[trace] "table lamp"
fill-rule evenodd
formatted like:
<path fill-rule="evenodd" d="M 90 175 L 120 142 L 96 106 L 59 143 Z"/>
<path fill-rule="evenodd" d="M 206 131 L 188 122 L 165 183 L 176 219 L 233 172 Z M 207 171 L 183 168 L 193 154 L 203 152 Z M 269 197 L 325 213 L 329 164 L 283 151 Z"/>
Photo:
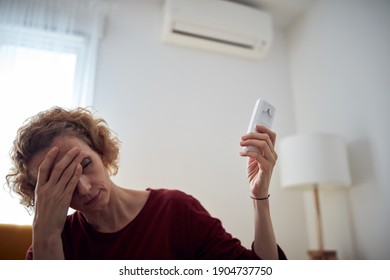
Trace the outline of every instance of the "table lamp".
<path fill-rule="evenodd" d="M 283 188 L 304 190 L 311 189 L 313 190 L 316 215 L 316 228 L 317 234 L 318 250 L 312 250 L 308 252 L 310 259 L 337 259 L 336 251 L 324 250 L 319 194 L 318 193 L 319 189 L 324 189 L 334 187 L 345 187 L 350 186 L 351 182 L 345 142 L 339 135 L 315 133 L 311 134 L 299 134 L 290 136 L 283 139 L 280 144 L 279 160 L 281 179 L 281 184 Z"/>

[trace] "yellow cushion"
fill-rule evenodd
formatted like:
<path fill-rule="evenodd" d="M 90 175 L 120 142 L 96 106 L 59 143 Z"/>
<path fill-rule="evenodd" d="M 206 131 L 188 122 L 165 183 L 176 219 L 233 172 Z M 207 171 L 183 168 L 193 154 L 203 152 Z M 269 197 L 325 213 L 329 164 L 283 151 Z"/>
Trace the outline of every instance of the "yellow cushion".
<path fill-rule="evenodd" d="M 26 252 L 32 242 L 32 226 L 28 225 L 24 226 L 16 225 L 4 224 L 0 224 L 0 260 L 16 260 L 25 259 Z"/>

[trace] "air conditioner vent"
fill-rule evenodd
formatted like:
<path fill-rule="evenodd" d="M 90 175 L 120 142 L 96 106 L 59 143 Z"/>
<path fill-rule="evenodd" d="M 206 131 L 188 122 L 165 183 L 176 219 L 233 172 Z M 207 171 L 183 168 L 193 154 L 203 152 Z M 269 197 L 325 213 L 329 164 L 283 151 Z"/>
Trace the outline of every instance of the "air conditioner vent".
<path fill-rule="evenodd" d="M 163 39 L 165 42 L 204 49 L 216 51 L 228 54 L 236 55 L 253 58 L 259 58 L 264 56 L 270 47 L 272 40 L 272 21 L 271 16 L 262 11 L 235 3 L 218 0 L 166 0 L 165 4 L 164 13 Z"/>

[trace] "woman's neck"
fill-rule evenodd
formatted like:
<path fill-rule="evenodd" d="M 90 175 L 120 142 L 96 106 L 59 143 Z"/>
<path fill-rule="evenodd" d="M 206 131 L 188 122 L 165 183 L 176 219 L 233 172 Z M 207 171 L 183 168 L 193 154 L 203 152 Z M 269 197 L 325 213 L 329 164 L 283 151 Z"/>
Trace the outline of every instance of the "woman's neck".
<path fill-rule="evenodd" d="M 125 189 L 115 185 L 113 185 L 107 207 L 99 211 L 86 213 L 82 213 L 90 225 L 97 231 L 107 233 L 116 232 L 120 230 L 130 223 L 137 216 L 144 206 L 149 196 L 149 191 Z"/>

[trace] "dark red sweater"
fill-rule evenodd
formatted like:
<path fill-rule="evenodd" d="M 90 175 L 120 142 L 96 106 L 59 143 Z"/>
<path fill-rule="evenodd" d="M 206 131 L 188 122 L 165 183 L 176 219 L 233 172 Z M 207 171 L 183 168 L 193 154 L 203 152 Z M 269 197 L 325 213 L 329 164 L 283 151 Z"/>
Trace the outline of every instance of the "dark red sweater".
<path fill-rule="evenodd" d="M 67 218 L 62 235 L 65 259 L 86 259 L 90 260 L 97 259 L 111 259 L 115 260 L 124 259 L 152 260 L 159 259 L 258 259 L 254 251 L 244 248 L 238 239 L 234 238 L 224 230 L 220 221 L 212 217 L 196 199 L 180 191 L 160 189 L 156 190 L 150 189 L 151 193 L 145 205 L 136 218 L 121 230 L 115 233 L 102 233 L 95 230 L 90 226 L 78 211 Z M 32 249 L 30 248 L 26 255 L 26 259 L 32 259 Z M 278 247 L 280 258 L 285 259 L 284 253 Z"/>

